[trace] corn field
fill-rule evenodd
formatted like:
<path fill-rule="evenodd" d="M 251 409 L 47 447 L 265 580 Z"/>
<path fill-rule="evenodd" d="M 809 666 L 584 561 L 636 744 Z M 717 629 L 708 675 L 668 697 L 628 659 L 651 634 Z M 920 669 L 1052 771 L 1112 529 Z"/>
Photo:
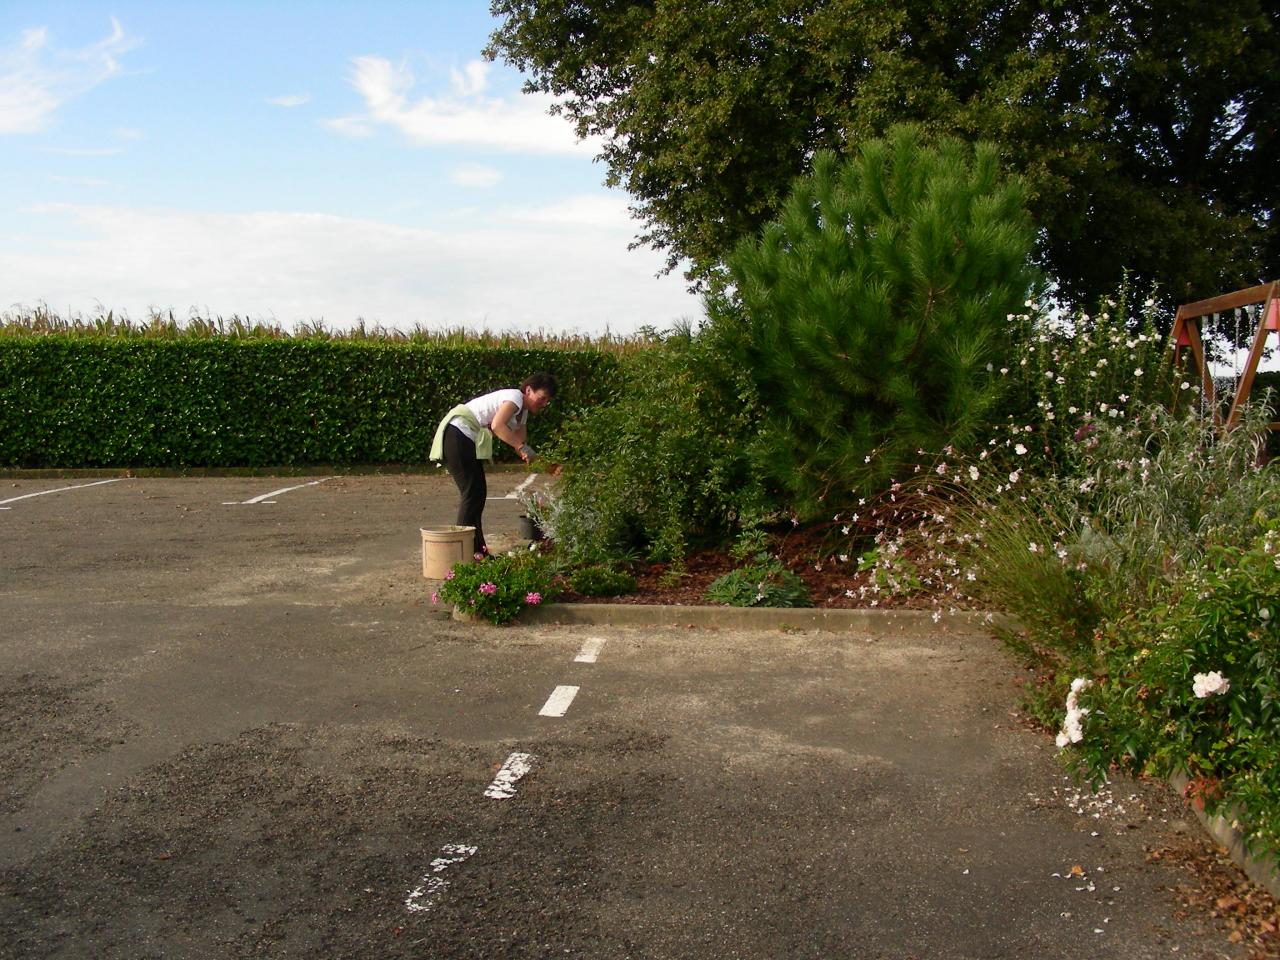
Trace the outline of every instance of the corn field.
<path fill-rule="evenodd" d="M 291 331 L 276 323 L 237 316 L 204 317 L 194 314 L 181 320 L 171 311 L 152 311 L 145 320 L 135 320 L 109 310 L 92 317 L 77 315 L 64 317 L 44 306 L 0 312 L 0 338 L 56 335 L 69 336 L 168 339 L 209 339 L 216 338 L 249 339 L 359 341 L 398 343 L 427 343 L 439 345 L 568 350 L 592 350 L 614 354 L 630 354 L 646 348 L 659 337 L 652 329 L 626 336 L 609 333 L 593 336 L 537 331 L 510 331 L 474 330 L 462 327 L 434 329 L 419 324 L 407 331 L 388 328 L 380 324 L 369 325 L 361 318 L 348 330 L 329 330 L 322 321 L 301 322 Z"/>

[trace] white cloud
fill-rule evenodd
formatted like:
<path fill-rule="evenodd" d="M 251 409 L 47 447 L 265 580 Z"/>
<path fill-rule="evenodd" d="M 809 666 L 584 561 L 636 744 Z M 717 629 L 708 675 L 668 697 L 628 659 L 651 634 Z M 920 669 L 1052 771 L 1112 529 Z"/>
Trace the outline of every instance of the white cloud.
<path fill-rule="evenodd" d="M 81 186 L 92 187 L 100 187 L 109 186 L 110 182 L 104 179 L 88 177 L 78 177 L 55 175 L 50 175 L 49 179 L 54 182 L 65 183 Z"/>
<path fill-rule="evenodd" d="M 53 93 L 35 80 L 16 74 L 0 75 L 0 133 L 31 133 L 42 128 L 47 117 L 55 111 L 61 102 Z"/>
<path fill-rule="evenodd" d="M 326 127 L 336 133 L 354 139 L 366 139 L 372 137 L 375 132 L 373 126 L 360 117 L 345 117 L 343 118 L 327 118 L 320 121 L 321 125 Z"/>
<path fill-rule="evenodd" d="M 23 31 L 20 42 L 20 46 L 26 50 L 37 50 L 47 46 L 48 32 L 46 27 L 40 28 L 34 28 Z"/>
<path fill-rule="evenodd" d="M 269 104 L 288 108 L 292 108 L 304 105 L 309 102 L 311 98 L 309 94 L 297 94 L 293 95 L 284 95 L 275 97 L 267 98 L 266 102 Z"/>
<path fill-rule="evenodd" d="M 451 69 L 451 82 L 456 95 L 463 97 L 478 95 L 484 91 L 487 85 L 487 74 L 492 64 L 484 61 L 474 60 L 467 63 L 462 70 Z"/>
<path fill-rule="evenodd" d="M 417 144 L 430 145 L 472 146 L 515 152 L 595 156 L 599 151 L 598 141 L 577 142 L 571 125 L 564 119 L 547 113 L 554 100 L 542 95 L 516 93 L 507 98 L 485 97 L 488 65 L 475 60 L 460 71 L 452 70 L 452 91 L 449 95 L 410 97 L 416 82 L 407 64 L 395 65 L 383 57 L 363 56 L 354 59 L 350 82 L 365 101 L 366 112 L 360 116 L 340 118 L 328 122 L 329 127 L 349 135 L 366 135 L 375 126 L 386 126 L 396 130 Z"/>
<path fill-rule="evenodd" d="M 504 176 L 501 170 L 494 168 L 476 164 L 455 167 L 450 173 L 450 181 L 459 186 L 479 188 L 490 188 L 501 182 Z"/>
<path fill-rule="evenodd" d="M 473 217 L 466 228 L 447 232 L 325 215 L 270 212 L 223 214 L 101 206 L 51 205 L 28 210 L 32 230 L 44 237 L 69 218 L 68 240 L 48 249 L 27 242 L 0 248 L 0 276 L 6 277 L 5 296 L 18 306 L 44 302 L 89 313 L 99 304 L 140 318 L 151 306 L 185 316 L 192 306 L 205 313 L 273 318 L 285 325 L 318 318 L 339 330 L 359 319 L 407 329 L 415 325 L 525 330 L 631 333 L 648 323 L 663 328 L 681 316 L 700 316 L 701 309 L 679 276 L 654 277 L 662 265 L 659 253 L 626 249 L 634 227 L 626 218 L 605 221 L 599 205 L 579 199 L 557 214 L 553 209 Z"/>
<path fill-rule="evenodd" d="M 617 229 L 621 227 L 633 232 L 634 224 L 630 223 L 626 200 L 619 197 L 593 194 L 571 197 L 555 204 L 538 207 L 512 209 L 505 213 L 515 222 L 531 224 L 570 226 L 586 226 L 604 229 Z"/>
<path fill-rule="evenodd" d="M 62 156 L 83 157 L 101 157 L 122 155 L 125 151 L 122 147 L 69 148 L 61 147 L 39 147 L 39 152 Z"/>
<path fill-rule="evenodd" d="M 51 44 L 47 27 L 25 30 L 16 44 L 0 48 L 0 134 L 25 134 L 41 131 L 63 103 L 85 93 L 119 73 L 121 69 L 117 57 L 137 45 L 137 41 L 127 36 L 118 21 L 111 18 L 112 32 L 104 39 L 80 48 L 58 48 Z"/>

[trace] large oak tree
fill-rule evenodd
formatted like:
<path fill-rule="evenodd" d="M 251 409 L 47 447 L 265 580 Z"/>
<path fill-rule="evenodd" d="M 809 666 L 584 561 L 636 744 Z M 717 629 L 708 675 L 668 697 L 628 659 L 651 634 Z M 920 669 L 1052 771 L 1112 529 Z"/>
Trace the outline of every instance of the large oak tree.
<path fill-rule="evenodd" d="M 776 216 L 791 183 L 823 148 L 851 156 L 862 142 L 908 120 L 932 132 L 997 143 L 1007 167 L 1022 174 L 1039 231 L 1038 258 L 1067 300 L 1082 301 L 1112 290 L 1126 268 L 1138 283 L 1160 282 L 1169 301 L 1196 298 L 1280 274 L 1280 239 L 1271 228 L 1280 189 L 1276 99 L 1280 92 L 1280 14 L 1272 0 L 688 0 L 492 0 L 492 11 L 502 20 L 487 49 L 528 73 L 528 89 L 553 93 L 581 135 L 602 134 L 609 182 L 627 189 L 642 227 L 636 241 L 660 249 L 696 283 L 713 276 L 734 244 Z"/>

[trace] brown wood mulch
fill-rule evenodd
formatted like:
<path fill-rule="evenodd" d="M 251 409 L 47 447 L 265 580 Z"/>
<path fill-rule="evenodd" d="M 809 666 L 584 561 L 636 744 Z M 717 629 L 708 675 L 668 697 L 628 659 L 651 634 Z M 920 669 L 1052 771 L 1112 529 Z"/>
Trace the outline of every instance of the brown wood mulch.
<path fill-rule="evenodd" d="M 829 530 L 816 528 L 792 532 L 779 538 L 774 550 L 787 568 L 797 574 L 808 588 L 813 607 L 854 609 L 871 607 L 874 595 L 870 590 L 863 596 L 859 588 L 870 584 L 870 573 L 857 571 L 857 554 L 848 554 L 843 562 L 834 546 L 840 542 Z M 683 572 L 671 576 L 671 563 L 638 564 L 631 570 L 637 581 L 636 592 L 614 597 L 590 597 L 566 591 L 557 602 L 577 602 L 666 605 L 710 605 L 704 594 L 713 581 L 741 565 L 722 547 L 694 551 L 685 558 Z M 905 609 L 931 609 L 934 605 L 934 599 L 926 593 L 907 597 L 878 597 L 877 607 Z"/>

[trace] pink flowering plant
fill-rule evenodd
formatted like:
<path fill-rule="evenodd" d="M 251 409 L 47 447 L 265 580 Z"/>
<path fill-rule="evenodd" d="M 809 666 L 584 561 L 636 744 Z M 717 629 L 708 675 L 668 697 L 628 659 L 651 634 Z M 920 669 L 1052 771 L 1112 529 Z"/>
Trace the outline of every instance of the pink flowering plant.
<path fill-rule="evenodd" d="M 510 623 L 525 609 L 553 601 L 561 593 L 560 580 L 549 556 L 539 551 L 518 551 L 509 555 L 489 555 L 474 563 L 455 565 L 432 601 L 451 604 L 461 611 L 484 619 L 498 625 Z"/>

